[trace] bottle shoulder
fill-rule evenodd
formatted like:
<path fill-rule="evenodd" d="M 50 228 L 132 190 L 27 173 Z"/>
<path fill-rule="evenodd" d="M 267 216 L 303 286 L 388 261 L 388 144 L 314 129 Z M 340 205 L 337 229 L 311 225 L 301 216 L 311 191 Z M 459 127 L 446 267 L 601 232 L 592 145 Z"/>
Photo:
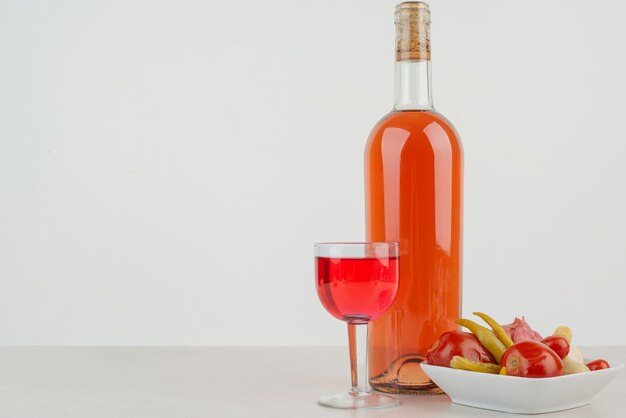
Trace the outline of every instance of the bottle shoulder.
<path fill-rule="evenodd" d="M 454 129 L 452 123 L 444 116 L 440 113 L 434 110 L 405 110 L 397 111 L 395 110 L 390 112 L 380 119 L 373 131 L 377 128 L 392 127 L 396 127 L 411 130 L 420 130 L 433 123 Z"/>
<path fill-rule="evenodd" d="M 381 140 L 385 137 L 396 137 L 401 136 L 407 139 L 410 137 L 416 140 L 433 136 L 446 136 L 452 142 L 460 143 L 459 135 L 454 127 L 448 119 L 440 113 L 433 110 L 414 110 L 406 111 L 392 111 L 386 115 L 375 125 L 370 134 L 368 142 Z"/>

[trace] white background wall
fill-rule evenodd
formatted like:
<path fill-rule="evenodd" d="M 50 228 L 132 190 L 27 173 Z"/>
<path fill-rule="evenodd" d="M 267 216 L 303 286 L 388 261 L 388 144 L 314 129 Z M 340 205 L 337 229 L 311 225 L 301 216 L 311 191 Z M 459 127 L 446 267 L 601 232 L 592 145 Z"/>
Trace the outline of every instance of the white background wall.
<path fill-rule="evenodd" d="M 0 344 L 155 345 L 344 345 L 344 326 L 323 311 L 313 287 L 312 243 L 317 240 L 359 240 L 364 238 L 362 155 L 368 131 L 391 107 L 393 95 L 393 2 L 376 0 L 308 1 L 33 1 L 1 0 L 0 5 Z M 610 1 L 433 1 L 431 5 L 435 104 L 455 124 L 464 142 L 466 162 L 464 305 L 467 314 L 478 308 L 505 322 L 522 313 L 540 331 L 547 332 L 560 323 L 571 324 L 578 344 L 626 344 L 623 322 L 626 317 L 626 139 L 624 117 L 626 109 L 625 2 Z"/>

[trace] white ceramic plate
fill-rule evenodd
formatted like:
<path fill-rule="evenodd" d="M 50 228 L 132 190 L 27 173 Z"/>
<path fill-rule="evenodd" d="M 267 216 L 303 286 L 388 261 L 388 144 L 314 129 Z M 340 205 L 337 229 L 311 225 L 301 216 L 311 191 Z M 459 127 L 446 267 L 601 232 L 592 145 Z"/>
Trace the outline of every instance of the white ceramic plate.
<path fill-rule="evenodd" d="M 590 403 L 592 398 L 601 390 L 624 368 L 623 364 L 616 362 L 609 362 L 610 368 L 577 374 L 547 378 L 528 378 L 480 373 L 429 365 L 421 362 L 422 370 L 442 389 L 448 394 L 454 403 L 480 408 L 512 413 L 533 414 L 552 412 L 579 407 Z"/>

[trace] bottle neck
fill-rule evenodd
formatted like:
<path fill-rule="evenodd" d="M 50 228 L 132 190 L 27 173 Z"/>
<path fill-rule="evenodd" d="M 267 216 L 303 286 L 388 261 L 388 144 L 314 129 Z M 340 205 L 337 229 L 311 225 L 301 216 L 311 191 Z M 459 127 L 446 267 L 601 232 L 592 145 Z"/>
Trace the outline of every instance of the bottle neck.
<path fill-rule="evenodd" d="M 395 62 L 395 99 L 394 110 L 433 110 L 433 105 L 431 83 L 431 64 L 430 60 L 401 60 Z"/>
<path fill-rule="evenodd" d="M 430 34 L 430 12 L 428 4 L 421 1 L 407 1 L 397 5 L 394 17 L 396 32 L 395 102 L 394 110 L 426 110 L 433 109 L 431 86 L 431 66 L 430 61 L 431 57 Z"/>

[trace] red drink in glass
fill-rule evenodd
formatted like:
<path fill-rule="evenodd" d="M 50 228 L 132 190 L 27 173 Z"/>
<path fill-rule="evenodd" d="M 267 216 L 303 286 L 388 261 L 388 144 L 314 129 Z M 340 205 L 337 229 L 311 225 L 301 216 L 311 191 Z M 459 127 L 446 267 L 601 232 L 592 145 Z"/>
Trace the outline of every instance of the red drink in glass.
<path fill-rule="evenodd" d="M 317 292 L 320 300 L 327 311 L 335 317 L 344 321 L 357 324 L 362 324 L 378 318 L 389 308 L 395 298 L 398 282 L 397 267 L 398 257 L 344 258 L 316 257 L 316 264 Z"/>
<path fill-rule="evenodd" d="M 399 404 L 398 400 L 385 395 L 372 393 L 369 390 L 366 355 L 367 339 L 367 323 L 382 316 L 392 304 L 396 296 L 399 278 L 398 271 L 399 243 L 395 242 L 329 242 L 314 244 L 316 289 L 320 300 L 327 311 L 335 317 L 347 323 L 352 389 L 347 393 L 342 393 L 321 398 L 318 403 L 324 406 L 347 409 L 359 409 L 393 407 Z"/>

